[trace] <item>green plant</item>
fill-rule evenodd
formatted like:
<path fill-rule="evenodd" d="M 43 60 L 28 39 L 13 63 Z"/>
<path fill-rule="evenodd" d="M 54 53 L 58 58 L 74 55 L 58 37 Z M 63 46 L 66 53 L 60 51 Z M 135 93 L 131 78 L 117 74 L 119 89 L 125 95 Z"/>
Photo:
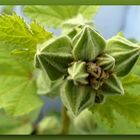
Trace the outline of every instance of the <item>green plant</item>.
<path fill-rule="evenodd" d="M 15 13 L 11 15 L 0 15 L 0 75 L 1 73 L 0 82 L 1 87 L 0 92 L 0 107 L 4 109 L 9 115 L 16 116 L 20 116 L 28 113 L 37 108 L 42 107 L 42 100 L 40 99 L 40 95 L 45 95 L 52 98 L 60 96 L 64 105 L 62 113 L 62 126 L 56 117 L 47 117 L 40 122 L 36 130 L 38 134 L 46 133 L 57 134 L 69 134 L 69 126 L 72 127 L 70 121 L 78 124 L 81 133 L 93 133 L 99 120 L 95 118 L 99 117 L 103 120 L 107 120 L 112 127 L 117 116 L 116 113 L 123 115 L 131 122 L 138 124 L 140 116 L 139 110 L 140 106 L 140 96 L 133 93 L 128 93 L 132 90 L 129 89 L 132 85 L 135 86 L 139 84 L 140 79 L 139 75 L 132 69 L 139 58 L 140 50 L 139 44 L 131 42 L 124 37 L 122 33 L 119 33 L 109 40 L 105 40 L 101 34 L 96 29 L 91 19 L 99 7 L 93 6 L 24 6 L 24 14 L 33 19 L 37 19 L 29 24 L 25 22 L 23 18 L 19 17 Z M 62 30 L 60 36 L 55 36 L 50 32 L 44 29 L 40 24 L 48 27 L 61 28 Z M 81 113 L 85 112 L 86 119 L 85 124 L 90 123 L 88 128 L 84 125 L 79 116 Z M 52 126 L 48 128 L 48 121 L 53 121 Z M 55 124 L 58 131 L 53 131 Z M 134 74 L 129 74 L 131 70 Z M 83 111 L 87 109 L 89 111 Z"/>

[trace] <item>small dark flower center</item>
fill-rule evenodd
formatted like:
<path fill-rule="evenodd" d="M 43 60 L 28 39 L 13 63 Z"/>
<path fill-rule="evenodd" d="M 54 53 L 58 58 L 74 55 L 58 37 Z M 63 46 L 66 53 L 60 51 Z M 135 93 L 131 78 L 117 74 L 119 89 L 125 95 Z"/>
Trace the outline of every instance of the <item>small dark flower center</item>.
<path fill-rule="evenodd" d="M 88 81 L 89 79 L 89 84 L 96 90 L 100 88 L 106 79 L 108 79 L 111 73 L 107 71 L 104 71 L 100 66 L 95 63 L 91 62 L 87 62 L 89 63 L 86 63 L 86 69 L 89 74 Z"/>

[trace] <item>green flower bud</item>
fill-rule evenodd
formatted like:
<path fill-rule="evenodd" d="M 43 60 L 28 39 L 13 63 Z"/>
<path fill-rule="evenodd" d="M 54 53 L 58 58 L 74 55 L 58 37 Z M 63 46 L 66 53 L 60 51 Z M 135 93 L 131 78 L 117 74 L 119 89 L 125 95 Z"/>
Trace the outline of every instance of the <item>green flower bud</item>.
<path fill-rule="evenodd" d="M 114 37 L 108 41 L 107 46 L 106 52 L 111 55 L 111 56 L 115 58 L 115 70 L 118 76 L 124 76 L 129 73 L 131 69 L 132 69 L 138 58 L 140 54 L 140 47 L 138 45 L 131 42 L 127 40 L 122 36 L 120 35 L 118 35 Z"/>
<path fill-rule="evenodd" d="M 68 64 L 73 60 L 72 57 L 71 51 L 72 49 L 71 42 L 69 38 L 65 36 L 63 36 L 54 40 L 48 41 L 43 44 L 39 45 L 38 48 L 37 52 L 35 56 L 35 66 L 40 68 L 45 72 L 46 72 L 51 80 L 55 80 L 59 78 L 64 75 L 67 71 Z"/>
<path fill-rule="evenodd" d="M 104 51 L 106 43 L 105 42 L 105 41 L 101 35 L 89 26 L 85 26 L 82 30 L 82 31 L 77 34 L 74 38 L 73 41 L 73 45 L 74 47 L 72 51 L 73 56 L 75 60 L 80 60 L 91 61 L 95 60 L 95 59 L 98 55 Z"/>
<path fill-rule="evenodd" d="M 104 95 L 103 94 L 99 94 L 97 93 L 95 97 L 95 103 L 99 103 L 98 104 L 103 102 L 104 100 Z"/>
<path fill-rule="evenodd" d="M 124 90 L 121 82 L 117 77 L 115 74 L 112 74 L 108 79 L 104 81 L 103 85 L 101 86 L 99 90 L 101 90 L 101 93 L 104 95 L 114 95 L 118 94 L 123 95 L 124 94 Z"/>
<path fill-rule="evenodd" d="M 104 54 L 98 57 L 96 62 L 99 66 L 103 68 L 103 70 L 109 71 L 113 71 L 115 67 L 115 60 L 112 56 L 107 54 Z"/>
<path fill-rule="evenodd" d="M 76 116 L 82 111 L 86 108 L 92 106 L 94 102 L 95 98 L 95 94 L 93 90 L 92 90 L 90 86 L 80 85 L 78 86 L 74 85 L 73 81 L 68 81 L 66 80 L 62 88 L 61 89 L 61 98 L 63 103 L 70 112 L 75 116 Z"/>
<path fill-rule="evenodd" d="M 71 65 L 68 69 L 69 76 L 68 77 L 69 80 L 73 80 L 76 85 L 79 83 L 82 84 L 88 84 L 87 78 L 89 74 L 86 72 L 86 63 L 84 62 L 79 61 L 77 62 L 72 63 L 72 67 Z"/>
<path fill-rule="evenodd" d="M 45 118 L 39 123 L 38 127 L 37 131 L 38 129 L 38 134 L 59 134 L 61 130 L 61 126 L 58 119 L 57 118 L 53 116 L 50 116 Z"/>

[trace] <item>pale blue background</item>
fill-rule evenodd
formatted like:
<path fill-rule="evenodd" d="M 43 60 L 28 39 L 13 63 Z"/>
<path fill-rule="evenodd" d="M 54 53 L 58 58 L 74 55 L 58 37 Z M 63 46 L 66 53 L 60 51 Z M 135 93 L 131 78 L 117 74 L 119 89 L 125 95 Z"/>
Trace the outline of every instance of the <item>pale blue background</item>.
<path fill-rule="evenodd" d="M 116 34 L 120 31 L 124 32 L 125 36 L 128 38 L 134 38 L 140 41 L 140 6 L 102 6 L 100 10 L 96 16 L 95 19 L 95 24 L 96 26 L 101 32 L 104 36 L 104 37 L 109 38 Z"/>

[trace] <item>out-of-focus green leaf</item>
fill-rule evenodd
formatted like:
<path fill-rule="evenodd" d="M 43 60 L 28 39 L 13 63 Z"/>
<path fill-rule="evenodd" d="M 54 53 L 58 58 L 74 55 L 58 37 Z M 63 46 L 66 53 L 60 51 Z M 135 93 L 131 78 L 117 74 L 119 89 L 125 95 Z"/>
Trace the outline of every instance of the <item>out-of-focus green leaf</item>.
<path fill-rule="evenodd" d="M 74 124 L 78 132 L 80 132 L 80 134 L 94 134 L 96 130 L 97 125 L 96 127 L 95 117 L 94 119 L 93 114 L 88 110 L 86 109 L 82 112 L 81 112 L 79 116 L 74 119 Z"/>
<path fill-rule="evenodd" d="M 89 21 L 86 19 L 80 14 L 75 17 L 65 21 L 64 23 L 63 21 L 63 28 L 70 28 L 68 29 L 78 26 L 84 26 L 86 24 L 90 26 L 93 26 L 93 22 L 91 21 Z"/>
<path fill-rule="evenodd" d="M 40 107 L 42 103 L 40 99 L 36 93 L 37 93 L 37 89 L 35 80 L 35 76 L 33 72 L 34 68 L 33 67 L 32 62 L 21 59 L 16 58 L 12 56 L 11 56 L 10 52 L 12 48 L 10 45 L 2 44 L 0 44 L 0 88 L 0 107 L 4 108 L 8 114 L 15 116 L 22 115 L 26 114 L 35 109 Z"/>
<path fill-rule="evenodd" d="M 35 20 L 40 23 L 41 23 L 50 27 L 60 27 L 61 24 L 67 20 L 75 17 L 80 14 L 86 19 L 89 20 L 93 19 L 92 18 L 97 12 L 99 8 L 99 6 L 25 6 L 24 9 L 24 13 L 33 20 Z"/>
<path fill-rule="evenodd" d="M 139 84 L 140 84 L 140 76 L 134 74 L 130 74 L 128 75 L 123 78 L 122 78 L 121 82 L 122 80 L 123 86 L 128 87 L 130 87 L 131 85 L 131 87 L 136 85 Z"/>
<path fill-rule="evenodd" d="M 33 123 L 37 118 L 39 111 L 40 110 L 30 112 L 28 115 L 25 115 L 21 117 L 13 117 L 6 115 L 1 109 L 0 112 L 0 134 L 5 134 L 3 135 L 7 134 L 5 135 L 13 134 L 18 135 L 23 134 L 21 135 L 25 134 L 23 135 L 30 134 L 33 130 Z"/>
<path fill-rule="evenodd" d="M 13 12 L 15 5 L 5 5 L 2 10 L 2 14 L 6 14 L 11 15 Z"/>
<path fill-rule="evenodd" d="M 135 95 L 126 93 L 126 94 L 122 96 L 110 97 L 107 98 L 104 104 L 97 105 L 92 108 L 93 112 L 97 112 L 103 120 L 107 120 L 109 124 L 113 125 L 115 121 L 116 117 L 114 113 L 114 111 L 115 111 L 121 115 L 126 117 L 126 119 L 127 119 L 131 122 L 136 123 L 134 124 L 139 124 L 140 122 L 140 96 Z"/>

